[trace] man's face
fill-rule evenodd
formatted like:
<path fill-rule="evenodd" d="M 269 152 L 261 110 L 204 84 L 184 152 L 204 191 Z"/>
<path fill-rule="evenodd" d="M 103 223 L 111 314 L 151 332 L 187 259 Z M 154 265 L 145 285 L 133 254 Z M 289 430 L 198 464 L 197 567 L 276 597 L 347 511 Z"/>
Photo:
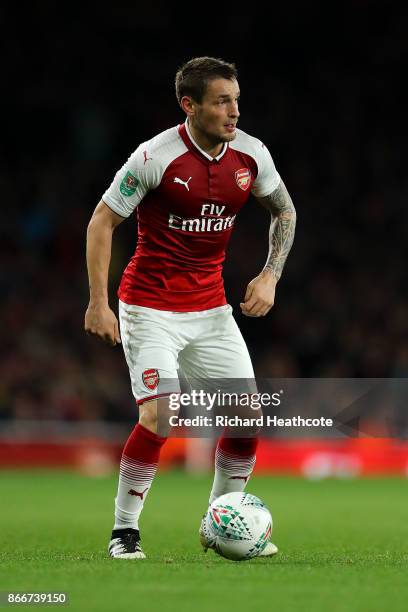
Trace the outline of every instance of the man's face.
<path fill-rule="evenodd" d="M 200 105 L 194 101 L 194 114 L 191 118 L 194 127 L 203 133 L 207 138 L 215 143 L 233 141 L 236 135 L 236 125 L 240 114 L 238 110 L 238 102 L 240 93 L 238 83 L 235 79 L 232 80 L 221 78 L 210 80 Z"/>

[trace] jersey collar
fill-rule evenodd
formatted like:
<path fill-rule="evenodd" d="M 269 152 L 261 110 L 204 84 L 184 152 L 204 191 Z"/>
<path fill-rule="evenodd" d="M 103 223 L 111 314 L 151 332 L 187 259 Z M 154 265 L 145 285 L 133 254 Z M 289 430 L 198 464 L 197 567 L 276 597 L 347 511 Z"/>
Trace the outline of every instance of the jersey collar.
<path fill-rule="evenodd" d="M 211 156 L 202 149 L 195 141 L 190 131 L 188 123 L 188 118 L 187 118 L 184 125 L 185 125 L 185 129 L 189 139 L 193 145 L 206 159 L 210 161 L 214 161 L 214 160 L 218 162 L 224 155 L 225 154 L 228 147 L 228 143 L 224 143 L 224 145 L 221 152 L 218 156 L 214 157 Z"/>

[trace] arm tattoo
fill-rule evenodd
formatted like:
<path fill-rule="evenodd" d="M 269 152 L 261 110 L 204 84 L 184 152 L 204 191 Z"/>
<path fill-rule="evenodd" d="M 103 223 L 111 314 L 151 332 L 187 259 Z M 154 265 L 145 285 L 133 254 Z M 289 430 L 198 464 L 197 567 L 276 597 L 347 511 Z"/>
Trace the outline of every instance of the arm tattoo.
<path fill-rule="evenodd" d="M 279 185 L 270 195 L 257 199 L 271 214 L 271 223 L 269 233 L 269 249 L 267 261 L 264 267 L 264 270 L 272 271 L 277 280 L 280 278 L 285 262 L 291 248 L 294 238 L 296 219 L 296 212 L 290 196 L 282 180 Z"/>

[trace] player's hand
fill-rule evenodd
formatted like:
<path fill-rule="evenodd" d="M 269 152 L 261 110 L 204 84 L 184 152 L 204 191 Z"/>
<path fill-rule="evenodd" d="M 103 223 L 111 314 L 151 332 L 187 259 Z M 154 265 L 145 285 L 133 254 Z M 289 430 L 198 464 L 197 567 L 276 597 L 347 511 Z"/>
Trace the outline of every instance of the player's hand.
<path fill-rule="evenodd" d="M 273 306 L 275 297 L 275 292 L 277 280 L 273 273 L 265 270 L 261 272 L 258 276 L 251 281 L 248 285 L 243 303 L 240 303 L 242 314 L 252 317 L 258 317 L 265 316 Z"/>
<path fill-rule="evenodd" d="M 90 302 L 85 315 L 85 322 L 84 327 L 87 334 L 96 336 L 113 346 L 121 343 L 118 321 L 115 315 L 107 303 L 97 303 L 95 304 Z"/>

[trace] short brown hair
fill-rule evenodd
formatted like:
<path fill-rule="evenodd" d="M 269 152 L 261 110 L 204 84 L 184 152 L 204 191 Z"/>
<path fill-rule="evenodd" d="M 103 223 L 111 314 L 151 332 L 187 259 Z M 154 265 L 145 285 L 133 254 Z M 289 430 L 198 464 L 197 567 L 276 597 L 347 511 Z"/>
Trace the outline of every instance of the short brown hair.
<path fill-rule="evenodd" d="M 231 80 L 237 78 L 238 73 L 235 65 L 216 58 L 204 56 L 191 59 L 178 69 L 175 79 L 176 94 L 179 104 L 183 96 L 191 96 L 197 103 L 201 103 L 209 81 L 218 78 L 223 78 Z"/>

